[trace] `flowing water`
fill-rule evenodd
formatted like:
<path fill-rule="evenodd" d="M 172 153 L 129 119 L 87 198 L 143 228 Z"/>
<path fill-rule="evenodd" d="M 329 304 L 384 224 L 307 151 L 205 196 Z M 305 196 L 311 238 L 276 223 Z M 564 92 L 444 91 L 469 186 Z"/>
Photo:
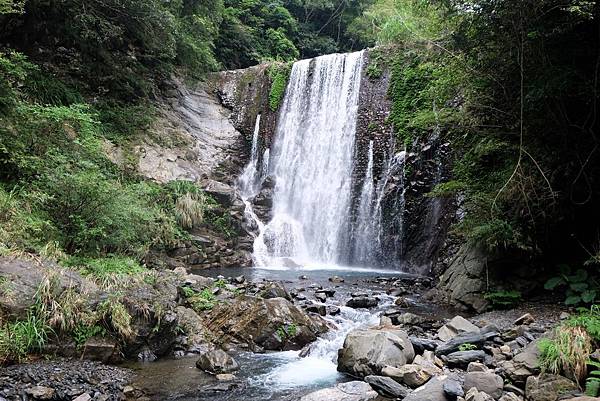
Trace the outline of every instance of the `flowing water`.
<path fill-rule="evenodd" d="M 363 51 L 349 54 L 334 54 L 294 63 L 280 113 L 274 142 L 270 152 L 268 171 L 275 179 L 272 213 L 274 218 L 263 226 L 254 244 L 254 261 L 257 266 L 279 265 L 284 258 L 296 265 L 324 264 L 337 265 L 349 252 L 350 240 L 349 231 L 352 185 L 351 178 L 354 165 L 354 151 L 356 118 L 362 69 Z"/>

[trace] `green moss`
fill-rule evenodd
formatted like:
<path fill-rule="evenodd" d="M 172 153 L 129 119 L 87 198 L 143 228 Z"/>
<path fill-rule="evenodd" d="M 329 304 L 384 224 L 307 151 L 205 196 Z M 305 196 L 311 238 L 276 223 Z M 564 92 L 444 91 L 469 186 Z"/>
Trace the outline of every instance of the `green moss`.
<path fill-rule="evenodd" d="M 270 66 L 267 73 L 271 81 L 271 86 L 269 94 L 269 107 L 274 112 L 278 110 L 284 97 L 292 65 L 291 63 L 277 63 Z"/>
<path fill-rule="evenodd" d="M 497 291 L 491 292 L 485 294 L 484 298 L 490 302 L 494 308 L 503 309 L 514 307 L 516 305 L 521 301 L 522 294 L 518 291 Z"/>

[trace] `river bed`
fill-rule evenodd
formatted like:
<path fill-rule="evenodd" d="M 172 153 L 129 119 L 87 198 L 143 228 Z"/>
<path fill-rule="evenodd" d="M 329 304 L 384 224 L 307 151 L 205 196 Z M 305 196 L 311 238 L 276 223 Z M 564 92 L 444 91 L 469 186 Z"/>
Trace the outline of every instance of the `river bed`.
<path fill-rule="evenodd" d="M 214 277 L 233 277 L 244 275 L 249 281 L 259 281 L 265 279 L 281 281 L 289 291 L 321 287 L 335 289 L 335 295 L 327 300 L 325 305 L 340 307 L 340 314 L 325 317 L 336 328 L 308 346 L 308 356 L 301 357 L 299 351 L 270 352 L 261 354 L 246 352 L 231 353 L 240 365 L 235 381 L 221 382 L 195 367 L 196 357 L 185 357 L 177 359 L 167 359 L 150 363 L 138 363 L 128 366 L 136 372 L 135 386 L 142 389 L 156 400 L 183 400 L 187 401 L 212 400 L 241 400 L 248 401 L 271 400 L 275 401 L 296 400 L 307 393 L 353 379 L 337 371 L 337 351 L 342 347 L 346 334 L 353 329 L 377 325 L 382 311 L 392 305 L 395 298 L 386 294 L 384 284 L 393 278 L 399 278 L 406 275 L 397 271 L 379 269 L 326 267 L 297 269 L 272 267 L 268 268 L 236 268 L 205 270 L 196 273 Z M 344 306 L 353 292 L 365 292 L 380 297 L 380 304 L 374 309 L 354 309 Z M 450 315 L 412 299 L 415 305 L 412 309 L 424 313 L 435 314 L 442 318 Z M 334 276 L 343 278 L 343 283 L 333 283 L 328 279 Z M 306 296 L 311 297 L 308 290 Z"/>

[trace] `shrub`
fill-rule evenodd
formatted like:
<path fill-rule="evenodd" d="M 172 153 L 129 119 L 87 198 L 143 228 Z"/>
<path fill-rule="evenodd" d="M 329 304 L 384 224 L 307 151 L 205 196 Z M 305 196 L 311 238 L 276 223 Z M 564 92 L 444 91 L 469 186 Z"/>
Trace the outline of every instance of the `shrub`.
<path fill-rule="evenodd" d="M 553 290 L 557 288 L 563 288 L 565 291 L 565 305 L 575 305 L 583 303 L 589 304 L 595 301 L 598 293 L 599 285 L 595 278 L 587 273 L 585 269 L 578 269 L 574 273 L 569 265 L 561 265 L 559 268 L 560 275 L 551 278 L 545 283 L 544 288 L 548 290 Z"/>
<path fill-rule="evenodd" d="M 592 345 L 590 335 L 581 327 L 572 327 L 562 326 L 557 328 L 554 339 L 542 339 L 538 344 L 540 351 L 540 356 L 539 361 L 542 371 L 548 371 L 555 374 L 563 374 L 568 377 L 573 379 L 580 383 L 584 381 L 587 371 L 587 362 L 589 355 L 592 351 Z"/>
<path fill-rule="evenodd" d="M 12 362 L 20 362 L 24 360 L 28 353 L 39 351 L 43 348 L 48 338 L 48 335 L 51 331 L 47 324 L 34 313 L 30 311 L 27 316 L 26 320 L 6 324 L 0 328 L 0 364 Z"/>
<path fill-rule="evenodd" d="M 268 74 L 271 81 L 271 86 L 269 94 L 269 107 L 274 112 L 278 110 L 284 97 L 291 71 L 291 64 L 288 63 L 284 64 L 278 63 L 270 66 L 268 70 Z"/>
<path fill-rule="evenodd" d="M 116 297 L 110 297 L 110 298 L 102 302 L 98 307 L 97 311 L 107 327 L 111 327 L 116 333 L 117 335 L 126 340 L 132 338 L 135 334 L 135 332 L 131 325 L 131 315 L 121 300 Z"/>

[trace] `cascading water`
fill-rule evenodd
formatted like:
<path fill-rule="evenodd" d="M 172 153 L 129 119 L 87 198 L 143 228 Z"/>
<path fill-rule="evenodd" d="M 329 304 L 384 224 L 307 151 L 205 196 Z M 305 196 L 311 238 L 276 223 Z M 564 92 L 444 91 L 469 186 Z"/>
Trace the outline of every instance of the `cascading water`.
<path fill-rule="evenodd" d="M 242 199 L 247 199 L 256 193 L 259 179 L 260 177 L 258 173 L 258 151 L 259 153 L 258 143 L 260 128 L 260 120 L 261 116 L 259 113 L 256 118 L 255 125 L 253 133 L 251 149 L 251 157 L 249 162 L 244 169 L 238 180 L 238 186 Z"/>
<path fill-rule="evenodd" d="M 374 156 L 373 151 L 373 141 L 369 141 L 368 158 L 368 162 L 360 198 L 354 229 L 354 248 L 353 261 L 363 264 L 372 261 L 375 251 L 375 242 L 372 240 L 377 237 L 376 232 L 378 228 L 378 224 L 373 218 L 374 197 L 376 196 L 373 173 Z"/>
<path fill-rule="evenodd" d="M 274 143 L 271 149 L 269 172 L 275 179 L 276 184 L 273 197 L 272 220 L 264 226 L 254 243 L 255 265 L 262 266 L 281 264 L 283 259 L 295 265 L 326 264 L 338 264 L 350 251 L 350 209 L 352 186 L 351 178 L 354 165 L 353 156 L 358 99 L 362 69 L 363 51 L 349 54 L 334 54 L 294 63 L 280 114 Z"/>

